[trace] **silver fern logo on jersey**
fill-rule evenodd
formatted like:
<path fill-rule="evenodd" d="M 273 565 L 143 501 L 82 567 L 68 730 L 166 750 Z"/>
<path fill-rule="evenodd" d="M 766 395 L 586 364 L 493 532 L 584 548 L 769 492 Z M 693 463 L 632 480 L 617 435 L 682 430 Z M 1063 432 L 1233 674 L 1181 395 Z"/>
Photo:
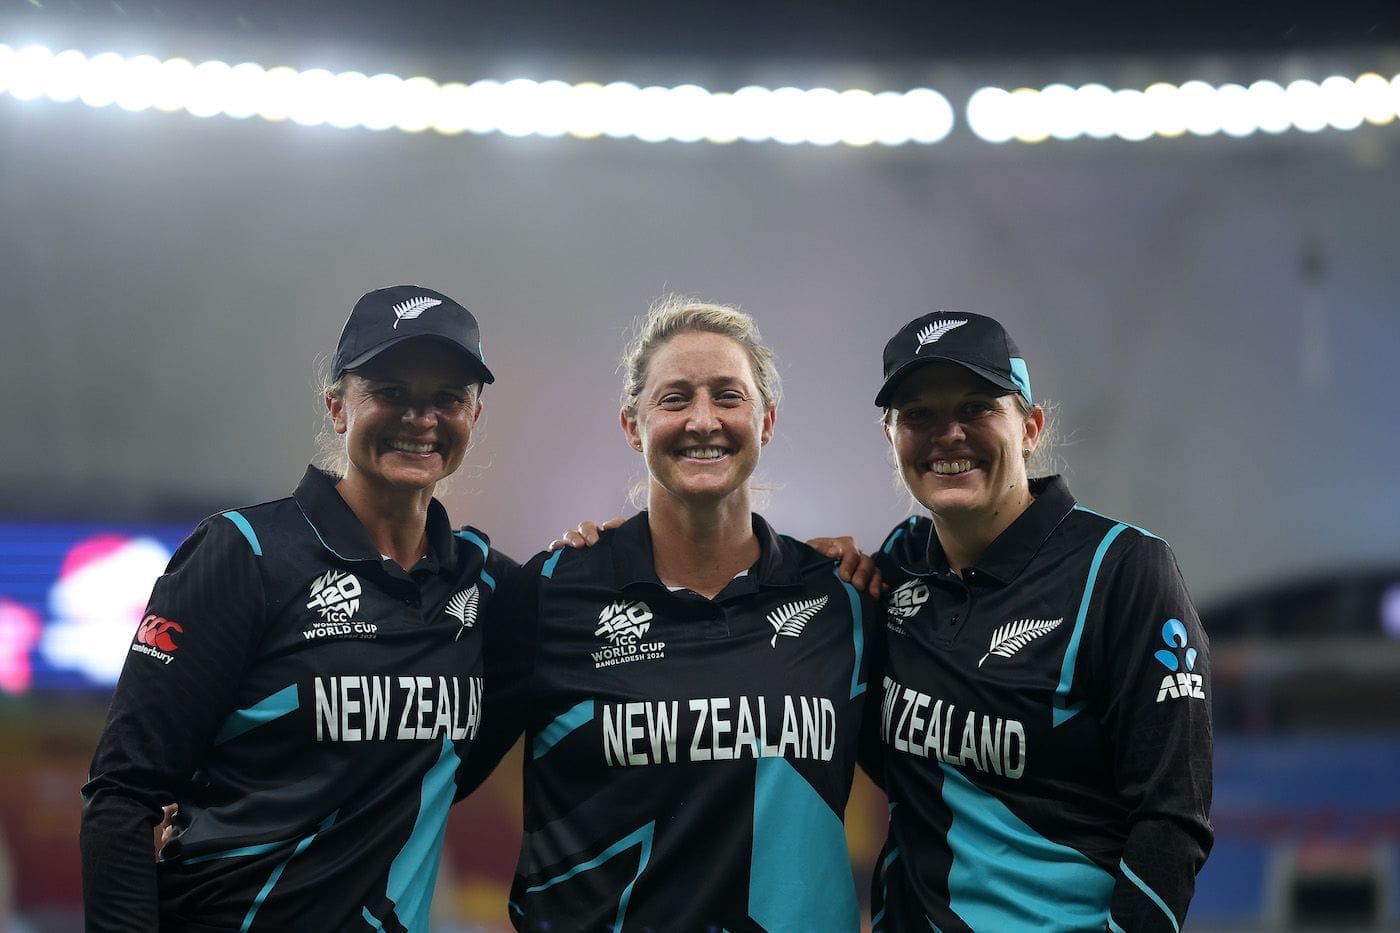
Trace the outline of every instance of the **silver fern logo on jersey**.
<path fill-rule="evenodd" d="M 441 300 L 425 296 L 406 300 L 391 307 L 397 317 L 392 329 L 396 329 L 399 322 L 418 318 L 425 310 L 442 304 Z"/>
<path fill-rule="evenodd" d="M 469 589 L 456 593 L 448 602 L 445 608 L 446 613 L 460 622 L 460 626 L 453 640 L 459 639 L 464 631 L 473 627 L 477 617 L 479 598 L 479 591 L 477 585 L 473 584 Z"/>
<path fill-rule="evenodd" d="M 952 319 L 942 319 L 931 322 L 917 333 L 918 346 L 915 352 L 920 352 L 924 346 L 935 343 L 952 330 L 964 325 L 969 321 L 965 319 L 958 320 Z"/>
<path fill-rule="evenodd" d="M 992 655 L 1004 658 L 1010 658 L 1028 643 L 1058 628 L 1064 619 L 1060 618 L 1054 620 L 1036 619 L 1025 619 L 1006 623 L 993 631 L 990 641 L 988 653 L 984 655 L 978 663 L 979 668 Z"/>
<path fill-rule="evenodd" d="M 768 614 L 767 621 L 776 630 L 770 644 L 776 648 L 778 636 L 787 636 L 795 638 L 800 636 L 805 626 L 827 603 L 829 597 L 823 596 L 818 599 L 802 600 L 778 607 Z"/>
<path fill-rule="evenodd" d="M 600 611 L 594 635 L 606 639 L 606 643 L 601 649 L 590 653 L 596 669 L 634 661 L 664 658 L 665 641 L 646 638 L 654 617 L 650 607 L 643 601 L 630 601 L 620 600 L 608 604 Z"/>
<path fill-rule="evenodd" d="M 359 580 L 352 574 L 340 571 L 330 570 L 314 579 L 310 586 L 310 600 L 306 603 L 306 608 L 316 610 L 325 622 L 348 622 L 359 607 L 359 597 L 363 591 Z"/>

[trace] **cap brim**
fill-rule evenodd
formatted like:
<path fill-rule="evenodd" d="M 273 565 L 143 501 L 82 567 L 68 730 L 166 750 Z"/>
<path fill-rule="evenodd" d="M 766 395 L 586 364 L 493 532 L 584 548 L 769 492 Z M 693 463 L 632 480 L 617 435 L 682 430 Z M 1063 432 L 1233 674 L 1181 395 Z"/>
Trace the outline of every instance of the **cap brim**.
<path fill-rule="evenodd" d="M 940 362 L 954 363 L 958 365 L 998 387 L 1020 394 L 1023 389 L 1009 379 L 982 367 L 956 359 L 937 356 L 929 356 L 907 361 L 886 378 L 875 398 L 875 405 L 882 408 L 889 407 L 890 400 L 899 382 L 915 370 L 931 363 Z"/>
<path fill-rule="evenodd" d="M 352 371 L 366 364 L 383 352 L 393 347 L 410 340 L 434 340 L 456 350 L 476 376 L 485 384 L 494 383 L 494 376 L 487 366 L 473 353 L 452 339 L 433 334 L 407 334 L 395 337 L 363 353 L 342 365 L 335 375 L 336 379 L 346 372 Z"/>

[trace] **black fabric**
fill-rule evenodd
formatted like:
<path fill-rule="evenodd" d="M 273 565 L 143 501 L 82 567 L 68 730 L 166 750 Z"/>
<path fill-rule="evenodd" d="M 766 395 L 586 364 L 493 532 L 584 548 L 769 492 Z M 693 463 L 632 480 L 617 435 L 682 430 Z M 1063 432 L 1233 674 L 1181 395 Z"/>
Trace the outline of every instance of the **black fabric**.
<path fill-rule="evenodd" d="M 1040 929 L 1050 931 L 1116 928 L 1133 931 L 1171 930 L 1183 920 L 1213 835 L 1208 816 L 1211 791 L 1211 736 L 1208 643 L 1168 545 L 1151 534 L 1078 507 L 1062 478 L 1032 481 L 1035 501 L 960 577 L 950 572 L 930 519 L 913 518 L 893 530 L 877 559 L 890 590 L 884 603 L 887 651 L 879 728 L 886 747 L 884 784 L 892 802 L 890 834 L 872 887 L 876 930 Z"/>
<path fill-rule="evenodd" d="M 210 517 L 183 543 L 153 590 L 144 625 L 133 641 L 84 790 L 81 836 L 88 930 L 221 929 L 371 929 L 423 929 L 448 808 L 456 792 L 456 771 L 479 728 L 483 688 L 482 629 L 494 606 L 494 583 L 515 567 L 472 528 L 454 536 L 443 508 L 433 501 L 428 516 L 429 554 L 409 572 L 381 557 L 328 476 L 310 468 L 293 497 Z M 179 803 L 175 837 L 154 862 L 151 836 L 164 802 Z"/>

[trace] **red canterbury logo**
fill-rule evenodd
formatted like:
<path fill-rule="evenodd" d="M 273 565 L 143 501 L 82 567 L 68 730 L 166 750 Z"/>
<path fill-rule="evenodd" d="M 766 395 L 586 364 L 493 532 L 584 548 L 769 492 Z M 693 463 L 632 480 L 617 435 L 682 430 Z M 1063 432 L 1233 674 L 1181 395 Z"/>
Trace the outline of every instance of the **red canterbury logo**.
<path fill-rule="evenodd" d="M 136 636 L 138 643 L 172 654 L 178 647 L 173 638 L 174 633 L 183 633 L 182 625 L 154 614 L 150 614 L 145 617 L 141 623 Z"/>

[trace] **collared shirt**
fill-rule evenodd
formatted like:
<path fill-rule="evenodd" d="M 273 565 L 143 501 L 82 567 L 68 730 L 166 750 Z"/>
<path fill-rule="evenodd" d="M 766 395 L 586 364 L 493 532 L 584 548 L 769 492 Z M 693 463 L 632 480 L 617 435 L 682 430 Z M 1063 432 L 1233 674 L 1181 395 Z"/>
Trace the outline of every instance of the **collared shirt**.
<path fill-rule="evenodd" d="M 540 554 L 525 566 L 511 644 L 487 646 L 488 699 L 483 748 L 508 744 L 523 727 L 525 735 L 525 834 L 511 898 L 511 919 L 520 930 L 855 930 L 858 917 L 842 820 L 852 780 L 871 651 L 865 623 L 876 610 L 836 576 L 834 562 L 752 517 L 761 555 L 749 572 L 736 577 L 713 599 L 664 586 L 656 574 L 647 514 L 642 512 L 586 550 Z M 497 685 L 516 694 L 497 700 Z"/>
<path fill-rule="evenodd" d="M 1187 910 L 1197 873 L 1210 847 L 1211 738 L 1207 641 L 1170 550 L 1160 538 L 1078 506 L 1061 478 L 1032 481 L 1033 504 L 959 576 L 951 571 L 930 519 L 914 517 L 893 530 L 877 558 L 889 589 L 885 602 L 887 656 L 878 729 L 886 747 L 884 780 L 892 804 L 890 834 L 873 884 L 876 930 L 1142 930 L 1177 930 Z"/>
<path fill-rule="evenodd" d="M 157 583 L 123 670 L 86 787 L 82 832 L 88 930 L 241 929 L 424 930 L 449 806 L 457 793 L 456 770 L 479 729 L 483 686 L 481 629 L 499 578 L 513 566 L 474 528 L 453 533 L 440 503 L 430 503 L 427 520 L 428 554 L 409 571 L 382 557 L 328 476 L 311 467 L 292 497 L 212 516 L 198 526 Z M 179 804 L 175 836 L 152 867 L 151 826 L 171 800 Z"/>

